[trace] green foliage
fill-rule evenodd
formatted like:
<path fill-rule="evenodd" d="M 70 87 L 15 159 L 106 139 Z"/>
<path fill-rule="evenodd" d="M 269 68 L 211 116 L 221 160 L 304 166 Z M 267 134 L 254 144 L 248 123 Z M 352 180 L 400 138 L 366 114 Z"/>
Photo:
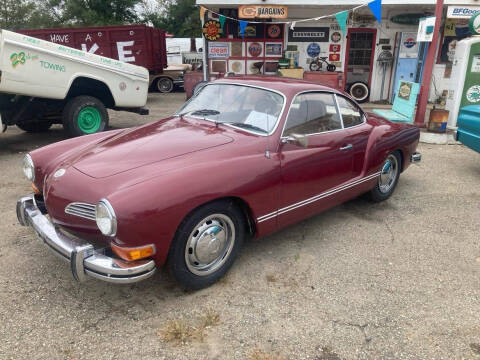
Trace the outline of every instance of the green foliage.
<path fill-rule="evenodd" d="M 23 25 L 33 11 L 34 9 L 34 5 L 32 2 L 25 0 L 0 0 L 0 28 L 4 29 L 15 30 L 23 27 Z"/>
<path fill-rule="evenodd" d="M 155 27 L 166 30 L 169 33 L 174 34 L 175 37 L 183 37 L 190 38 L 201 37 L 201 22 L 199 16 L 199 8 L 195 6 L 195 0 L 158 0 L 160 11 L 156 13 L 151 13 L 146 15 L 146 20 L 151 22 Z"/>
<path fill-rule="evenodd" d="M 139 10 L 144 3 L 144 0 L 0 0 L 0 24 L 1 28 L 17 30 L 15 29 L 38 28 L 80 26 L 92 26 L 115 25 L 138 23 L 142 21 L 139 15 Z"/>

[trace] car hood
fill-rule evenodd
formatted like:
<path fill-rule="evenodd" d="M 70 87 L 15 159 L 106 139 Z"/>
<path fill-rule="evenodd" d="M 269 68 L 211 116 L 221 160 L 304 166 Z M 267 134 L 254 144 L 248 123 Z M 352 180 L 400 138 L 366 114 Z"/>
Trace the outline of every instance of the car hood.
<path fill-rule="evenodd" d="M 174 118 L 167 121 L 161 121 L 125 132 L 93 147 L 72 159 L 71 164 L 78 170 L 85 174 L 95 178 L 103 178 L 160 161 L 219 146 L 232 142 L 232 138 L 220 133 L 210 126 L 207 129 L 178 118 Z"/>

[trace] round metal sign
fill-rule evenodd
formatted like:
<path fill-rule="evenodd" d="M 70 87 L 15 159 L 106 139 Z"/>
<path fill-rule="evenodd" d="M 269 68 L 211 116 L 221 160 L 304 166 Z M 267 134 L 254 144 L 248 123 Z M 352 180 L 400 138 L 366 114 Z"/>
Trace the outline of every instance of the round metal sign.
<path fill-rule="evenodd" d="M 480 12 L 478 12 L 472 16 L 469 21 L 469 28 L 473 35 L 480 35 Z"/>
<path fill-rule="evenodd" d="M 411 38 L 407 38 L 404 42 L 404 46 L 407 48 L 412 48 L 416 45 L 416 41 L 415 39 L 410 37 Z"/>
<path fill-rule="evenodd" d="M 258 57 L 262 52 L 262 46 L 260 43 L 254 42 L 249 45 L 248 50 L 249 54 L 253 57 Z"/>
<path fill-rule="evenodd" d="M 220 38 L 221 26 L 219 22 L 214 20 L 210 20 L 206 22 L 205 23 L 202 30 L 202 31 L 206 39 L 212 41 L 218 40 Z"/>
<path fill-rule="evenodd" d="M 317 43 L 313 42 L 314 43 L 310 43 L 307 48 L 307 54 L 311 57 L 315 57 L 319 55 L 320 51 L 320 47 Z"/>

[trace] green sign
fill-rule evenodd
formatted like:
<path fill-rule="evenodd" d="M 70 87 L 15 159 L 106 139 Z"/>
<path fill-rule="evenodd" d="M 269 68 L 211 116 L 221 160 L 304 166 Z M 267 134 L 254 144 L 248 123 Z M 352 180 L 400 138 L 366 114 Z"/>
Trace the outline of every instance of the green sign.
<path fill-rule="evenodd" d="M 468 105 L 480 105 L 480 41 L 471 45 L 469 53 L 464 55 L 468 57 L 468 64 L 466 70 L 465 80 L 462 95 L 460 107 Z"/>
<path fill-rule="evenodd" d="M 405 25 L 418 25 L 419 23 L 420 18 L 427 16 L 423 13 L 408 13 L 406 14 L 401 14 L 393 16 L 390 19 L 391 22 L 396 24 Z"/>
<path fill-rule="evenodd" d="M 469 27 L 473 35 L 480 35 L 480 12 L 478 12 L 472 16 L 469 21 Z"/>

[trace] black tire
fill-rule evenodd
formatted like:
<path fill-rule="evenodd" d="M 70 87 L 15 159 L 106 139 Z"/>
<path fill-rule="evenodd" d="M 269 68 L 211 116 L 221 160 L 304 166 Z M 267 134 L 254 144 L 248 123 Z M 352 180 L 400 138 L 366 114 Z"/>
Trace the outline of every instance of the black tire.
<path fill-rule="evenodd" d="M 314 61 L 312 61 L 309 66 L 310 71 L 320 71 L 322 67 L 318 62 Z"/>
<path fill-rule="evenodd" d="M 172 242 L 167 261 L 167 267 L 173 276 L 181 285 L 190 290 L 196 290 L 210 286 L 226 274 L 232 265 L 244 241 L 246 226 L 245 218 L 241 210 L 232 201 L 222 200 L 207 204 L 197 209 L 185 218 L 179 227 Z M 207 264 L 201 264 L 201 255 L 205 255 L 205 244 L 202 248 L 201 238 L 205 240 L 205 236 L 211 236 L 214 227 L 225 230 L 225 226 L 218 222 L 219 218 L 223 221 L 230 218 L 230 226 L 233 226 L 234 230 L 230 229 L 220 234 L 220 229 L 213 235 L 216 243 L 212 243 L 212 237 L 208 245 L 209 256 L 219 256 Z M 217 239 L 223 234 L 228 234 L 233 233 L 233 243 L 228 246 Z M 220 248 L 215 250 L 219 254 L 214 254 L 210 249 L 213 245 Z M 203 221 L 213 216 L 208 226 L 208 221 Z"/>
<path fill-rule="evenodd" d="M 348 89 L 348 93 L 359 103 L 364 103 L 368 101 L 370 93 L 370 90 L 369 85 L 363 82 L 356 82 L 352 84 L 351 84 Z"/>
<path fill-rule="evenodd" d="M 91 96 L 79 96 L 69 100 L 63 110 L 62 115 L 62 120 L 64 128 L 70 137 L 75 137 L 103 131 L 107 129 L 108 127 L 109 116 L 106 108 L 100 100 Z M 99 121 L 98 126 L 92 126 L 89 130 L 80 124 L 79 114 L 87 108 L 93 108 L 97 110 L 99 117 Z"/>
<path fill-rule="evenodd" d="M 332 64 L 328 64 L 327 67 L 327 71 L 330 72 L 335 72 L 336 70 L 336 65 Z"/>
<path fill-rule="evenodd" d="M 165 77 L 161 77 L 156 80 L 156 88 L 158 92 L 163 93 L 168 93 L 172 92 L 174 88 L 174 84 L 172 80 L 169 78 Z"/>
<path fill-rule="evenodd" d="M 192 96 L 197 94 L 208 82 L 206 81 L 201 81 L 195 85 L 192 90 Z"/>
<path fill-rule="evenodd" d="M 395 159 L 396 165 L 396 170 L 395 168 L 396 173 L 395 177 L 388 189 L 382 189 L 382 175 L 379 176 L 377 183 L 373 189 L 369 193 L 369 197 L 371 201 L 376 202 L 380 202 L 385 200 L 389 198 L 393 193 L 397 185 L 399 180 L 402 167 L 402 159 L 400 154 L 397 150 L 392 153 L 388 155 L 382 168 L 382 173 L 383 173 L 388 161 Z"/>
<path fill-rule="evenodd" d="M 52 125 L 52 122 L 48 121 L 31 121 L 33 122 L 29 122 L 16 124 L 18 128 L 19 128 L 24 131 L 30 133 L 39 133 L 48 131 Z"/>

